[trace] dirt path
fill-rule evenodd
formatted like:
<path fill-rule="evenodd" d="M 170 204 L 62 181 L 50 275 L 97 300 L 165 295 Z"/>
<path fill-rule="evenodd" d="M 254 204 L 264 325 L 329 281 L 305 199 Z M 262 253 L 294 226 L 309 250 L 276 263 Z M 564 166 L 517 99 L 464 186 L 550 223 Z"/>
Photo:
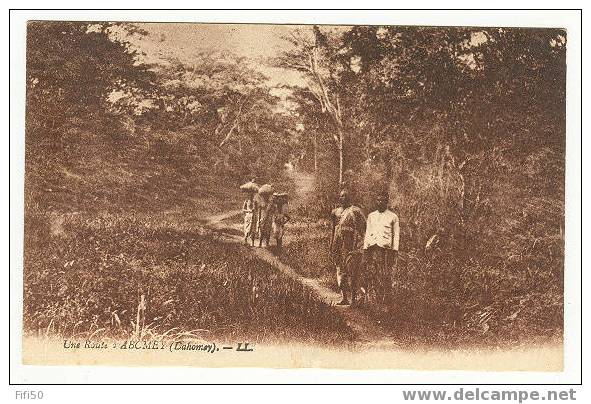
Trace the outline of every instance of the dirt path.
<path fill-rule="evenodd" d="M 238 209 L 234 210 L 223 212 L 222 213 L 206 217 L 205 220 L 206 225 L 210 226 L 219 227 L 219 223 L 223 221 L 237 216 L 241 214 L 242 210 Z"/>
<path fill-rule="evenodd" d="M 252 247 L 251 250 L 256 257 L 270 264 L 285 275 L 294 280 L 301 283 L 310 289 L 318 298 L 326 304 L 335 307 L 354 333 L 356 338 L 356 343 L 365 347 L 369 346 L 382 348 L 393 347 L 397 346 L 394 340 L 374 321 L 357 308 L 346 306 L 337 306 L 336 304 L 340 299 L 340 294 L 320 284 L 316 279 L 304 277 L 297 273 L 294 269 L 283 263 L 269 250 L 265 248 Z M 221 214 L 214 217 L 210 217 L 208 221 L 208 226 L 223 235 L 223 239 L 227 241 L 242 244 L 243 240 L 241 236 L 230 234 L 223 232 L 229 228 L 220 222 L 236 215 L 233 211 L 225 214 Z"/>
<path fill-rule="evenodd" d="M 284 263 L 267 248 L 252 247 L 251 251 L 258 258 L 270 264 L 285 275 L 309 288 L 318 298 L 326 304 L 334 307 L 354 332 L 356 339 L 356 344 L 361 347 L 386 348 L 392 348 L 397 346 L 395 339 L 388 335 L 383 328 L 359 309 L 352 307 L 335 305 L 340 299 L 340 294 L 323 285 L 316 279 L 303 277 L 292 268 Z M 226 241 L 243 244 L 242 236 L 235 234 L 239 226 L 222 222 L 240 214 L 241 210 L 234 210 L 206 217 L 206 226 L 213 230 Z M 304 203 L 313 185 L 313 177 L 305 175 L 293 175 L 298 190 L 295 197 L 296 203 Z"/>

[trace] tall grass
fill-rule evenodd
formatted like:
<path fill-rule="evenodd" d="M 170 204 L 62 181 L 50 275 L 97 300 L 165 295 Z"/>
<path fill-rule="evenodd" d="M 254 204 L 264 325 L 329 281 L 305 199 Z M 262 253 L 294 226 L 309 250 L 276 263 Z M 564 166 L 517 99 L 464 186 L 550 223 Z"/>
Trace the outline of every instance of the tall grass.
<path fill-rule="evenodd" d="M 337 314 L 300 284 L 282 276 L 270 265 L 249 255 L 248 250 L 240 246 L 212 241 L 202 230 L 177 228 L 168 223 L 131 216 L 126 217 L 73 215 L 64 219 L 58 235 L 51 229 L 56 217 L 28 212 L 26 221 L 24 299 L 24 325 L 27 332 L 66 336 L 155 339 L 170 338 L 217 338 L 229 341 L 249 339 L 254 342 L 304 341 L 314 343 L 343 343 L 351 338 L 350 330 Z"/>

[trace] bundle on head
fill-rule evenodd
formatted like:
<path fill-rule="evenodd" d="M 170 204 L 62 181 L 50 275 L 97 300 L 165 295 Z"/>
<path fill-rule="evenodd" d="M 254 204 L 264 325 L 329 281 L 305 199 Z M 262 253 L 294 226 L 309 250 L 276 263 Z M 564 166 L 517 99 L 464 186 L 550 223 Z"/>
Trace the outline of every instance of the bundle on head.
<path fill-rule="evenodd" d="M 274 190 L 274 188 L 269 184 L 265 184 L 259 188 L 258 193 L 262 195 L 266 195 L 268 196 L 273 194 Z"/>
<path fill-rule="evenodd" d="M 250 181 L 246 183 L 241 185 L 240 188 L 242 191 L 250 193 L 255 193 L 259 191 L 259 185 L 252 181 Z"/>

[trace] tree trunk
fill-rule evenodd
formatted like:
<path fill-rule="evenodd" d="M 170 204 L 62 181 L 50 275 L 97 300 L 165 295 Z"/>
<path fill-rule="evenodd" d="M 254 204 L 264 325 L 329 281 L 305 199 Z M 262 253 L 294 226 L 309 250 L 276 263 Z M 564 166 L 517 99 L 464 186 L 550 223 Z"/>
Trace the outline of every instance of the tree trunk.
<path fill-rule="evenodd" d="M 385 168 L 385 173 L 386 179 L 388 184 L 390 184 L 392 180 L 393 174 L 392 162 L 390 157 L 390 153 L 389 153 L 385 151 L 383 156 L 383 160 Z"/>
<path fill-rule="evenodd" d="M 371 163 L 371 131 L 368 130 L 366 134 L 365 145 L 365 151 L 366 157 L 365 157 L 367 165 L 369 166 Z"/>
<path fill-rule="evenodd" d="M 339 156 L 339 185 L 342 187 L 344 184 L 344 138 L 343 140 L 344 135 L 341 127 L 339 127 L 338 130 L 338 145 L 337 145 Z"/>
<path fill-rule="evenodd" d="M 317 132 L 314 132 L 313 141 L 313 150 L 314 170 L 314 174 L 316 175 L 318 170 L 318 166 L 317 147 Z"/>

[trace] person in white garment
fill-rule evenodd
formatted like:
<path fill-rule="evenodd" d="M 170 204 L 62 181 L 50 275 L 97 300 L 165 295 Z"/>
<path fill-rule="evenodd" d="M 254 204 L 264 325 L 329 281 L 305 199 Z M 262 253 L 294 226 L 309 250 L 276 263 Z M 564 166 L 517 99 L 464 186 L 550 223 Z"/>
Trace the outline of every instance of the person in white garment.
<path fill-rule="evenodd" d="M 399 219 L 395 213 L 388 209 L 389 195 L 387 191 L 383 191 L 378 196 L 376 201 L 377 209 L 368 215 L 363 247 L 365 252 L 366 274 L 369 292 L 373 289 L 378 302 L 384 303 L 390 295 L 392 290 L 392 274 L 399 247 L 399 236 L 400 232 Z"/>

